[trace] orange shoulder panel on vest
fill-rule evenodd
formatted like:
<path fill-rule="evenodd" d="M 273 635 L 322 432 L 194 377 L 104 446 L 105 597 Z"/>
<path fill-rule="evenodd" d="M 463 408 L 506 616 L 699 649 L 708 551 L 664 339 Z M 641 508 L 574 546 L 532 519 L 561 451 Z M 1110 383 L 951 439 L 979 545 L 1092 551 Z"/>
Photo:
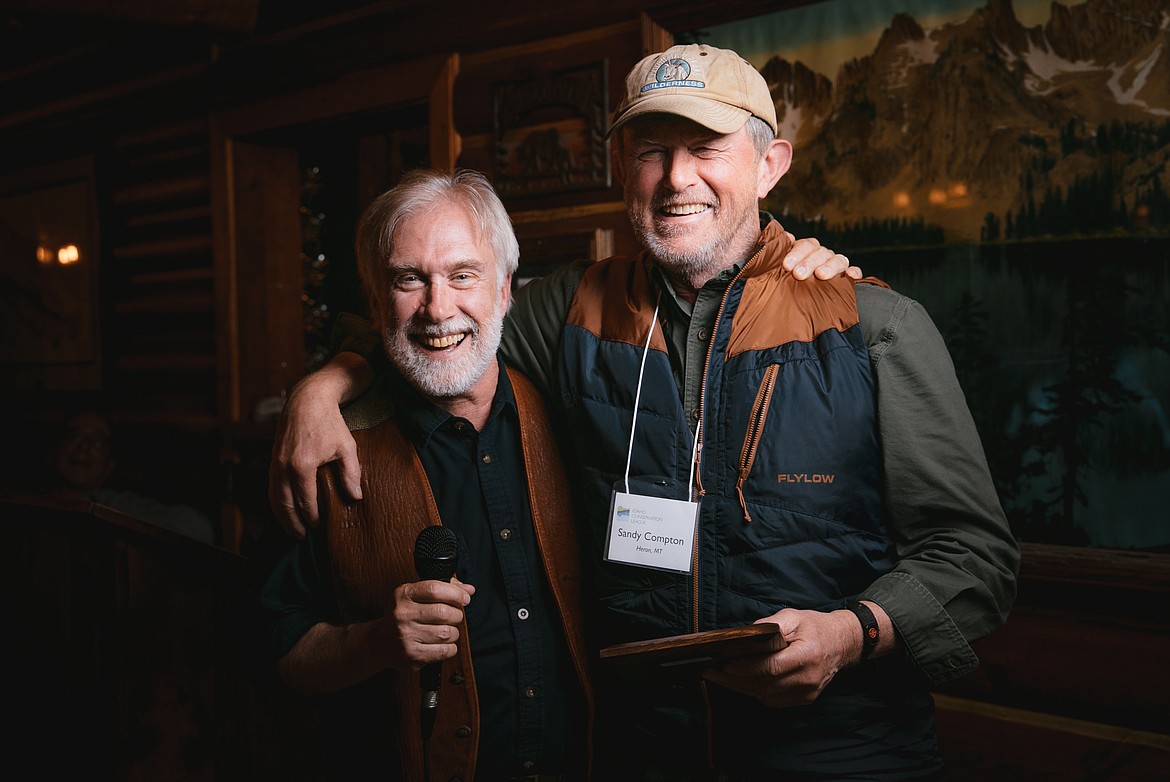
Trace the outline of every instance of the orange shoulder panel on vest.
<path fill-rule="evenodd" d="M 650 326 L 658 292 L 649 275 L 649 266 L 640 258 L 615 257 L 590 265 L 584 272 L 566 319 L 568 325 L 580 326 L 600 339 L 640 346 L 645 345 L 647 330 Z M 661 329 L 655 329 L 650 345 L 651 349 L 666 352 L 667 348 Z"/>
<path fill-rule="evenodd" d="M 788 271 L 751 277 L 746 281 L 740 304 L 734 316 L 728 351 L 728 357 L 752 350 L 766 349 L 793 342 L 810 342 L 819 334 L 828 330 L 844 331 L 858 322 L 855 296 L 850 278 L 840 276 L 825 280 L 814 279 L 798 281 Z"/>

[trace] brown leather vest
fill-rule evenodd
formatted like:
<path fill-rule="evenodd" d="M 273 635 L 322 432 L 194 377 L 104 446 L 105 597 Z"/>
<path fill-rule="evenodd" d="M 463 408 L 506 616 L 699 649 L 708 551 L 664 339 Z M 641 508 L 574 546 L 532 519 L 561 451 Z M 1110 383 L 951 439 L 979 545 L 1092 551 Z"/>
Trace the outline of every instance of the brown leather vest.
<path fill-rule="evenodd" d="M 338 489 L 335 468 L 321 469 L 321 505 L 339 608 L 344 621 L 364 621 L 381 616 L 396 585 L 418 580 L 413 561 L 414 541 L 421 528 L 441 523 L 432 491 L 416 451 L 391 418 L 366 429 L 354 431 L 362 473 L 363 501 L 348 501 Z M 590 755 L 593 703 L 582 623 L 580 557 L 565 473 L 540 394 L 524 375 L 508 369 L 519 412 L 522 449 L 533 523 L 544 569 L 560 615 L 568 647 L 585 696 L 590 736 L 585 737 Z M 429 746 L 431 780 L 473 779 L 479 739 L 479 708 L 469 644 L 460 640 L 457 656 L 444 662 L 437 719 Z M 418 707 L 421 695 L 417 675 L 390 675 L 397 708 L 403 779 L 423 781 L 423 766 Z M 460 628 L 461 639 L 468 639 L 466 621 Z"/>

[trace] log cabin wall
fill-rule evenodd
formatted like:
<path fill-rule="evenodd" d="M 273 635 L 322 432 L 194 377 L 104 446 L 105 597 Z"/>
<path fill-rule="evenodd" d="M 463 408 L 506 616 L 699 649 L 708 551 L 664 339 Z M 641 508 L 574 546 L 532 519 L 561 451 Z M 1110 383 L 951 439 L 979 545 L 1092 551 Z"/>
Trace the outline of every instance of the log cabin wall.
<path fill-rule="evenodd" d="M 3 38 L 1 139 L 9 153 L 0 165 L 0 197 L 62 178 L 92 183 L 96 250 L 95 317 L 99 338 L 92 360 L 49 366 L 25 362 L 4 366 L 3 399 L 19 415 L 4 455 L 5 486 L 28 483 L 44 427 L 67 409 L 96 402 L 108 409 L 138 457 L 125 462 L 128 480 L 171 499 L 186 499 L 220 520 L 219 544 L 231 554 L 204 583 L 184 569 L 166 594 L 188 593 L 217 643 L 184 666 L 214 669 L 214 687 L 202 678 L 198 693 L 210 724 L 197 754 L 161 745 L 135 756 L 118 747 L 102 755 L 113 777 L 155 772 L 157 778 L 313 778 L 312 717 L 244 675 L 224 612 L 223 580 L 245 589 L 282 544 L 267 511 L 265 473 L 273 423 L 261 411 L 312 365 L 305 304 L 304 168 L 324 148 L 343 163 L 347 203 L 338 213 L 351 217 L 413 164 L 466 165 L 501 178 L 496 90 L 558 77 L 601 80 L 611 110 L 627 70 L 644 52 L 668 46 L 672 32 L 776 9 L 777 3 L 693 3 L 684 8 L 638 4 L 339 2 L 320 12 L 266 2 L 182 3 L 180 17 L 167 18 L 164 3 L 126 3 L 119 15 L 97 2 L 14 3 Z M 1018 606 L 1005 629 L 978 645 L 981 669 L 938 692 L 940 733 L 954 779 L 1154 779 L 1170 760 L 1170 725 L 1167 720 L 1170 579 L 1166 557 L 1026 546 Z M 523 249 L 521 275 L 562 259 L 633 250 L 618 187 L 613 181 L 549 194 L 517 188 L 504 195 Z M 86 697 L 113 720 L 125 719 L 125 694 L 145 685 L 129 681 L 124 690 Z M 84 539 L 60 542 L 79 522 L 70 516 L 42 546 L 88 547 Z M 98 738 L 118 743 L 143 735 L 139 726 L 119 725 Z M 53 589 L 31 590 L 46 612 L 63 600 Z M 91 620 L 75 631 L 109 654 Z M 113 565 L 95 578 L 107 585 L 126 575 Z M 30 567 L 20 578 L 45 580 L 50 574 Z M 133 625 L 112 602 L 103 611 Z M 331 274 L 344 274 L 340 256 Z"/>
<path fill-rule="evenodd" d="M 92 251 L 80 261 L 96 269 L 92 282 L 94 342 L 84 360 L 19 361 L 5 367 L 1 392 L 11 408 L 21 411 L 12 445 L 4 449 L 5 484 L 24 485 L 46 467 L 40 447 L 48 425 L 69 409 L 94 405 L 108 410 L 118 429 L 124 479 L 166 500 L 185 500 L 218 518 L 218 504 L 207 489 L 219 486 L 216 452 L 209 435 L 218 425 L 209 151 L 209 48 L 203 36 L 181 32 L 155 37 L 151 29 L 98 24 L 64 24 L 55 36 L 41 26 L 27 37 L 12 26 L 7 33 L 24 44 L 13 43 L 8 56 L 30 58 L 18 64 L 8 62 L 2 87 L 5 110 L 0 131 L 10 152 L 0 167 L 0 180 L 7 196 L 85 175 L 91 183 Z M 29 332 L 4 338 L 27 340 L 26 355 L 53 351 L 55 337 L 41 330 L 44 320 L 60 317 L 54 310 L 56 291 L 23 289 L 20 282 L 9 288 L 8 317 L 19 318 Z M 156 451 L 161 442 L 171 444 L 168 467 L 130 454 Z M 14 287 L 43 305 L 16 307 Z M 59 170 L 63 160 L 75 164 L 72 171 Z"/>

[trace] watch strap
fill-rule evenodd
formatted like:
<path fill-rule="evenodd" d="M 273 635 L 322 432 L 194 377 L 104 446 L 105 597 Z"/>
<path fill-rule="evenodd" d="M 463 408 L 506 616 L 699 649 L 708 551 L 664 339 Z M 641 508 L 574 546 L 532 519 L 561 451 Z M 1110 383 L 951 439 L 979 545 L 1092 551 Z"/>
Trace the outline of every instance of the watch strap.
<path fill-rule="evenodd" d="M 850 611 L 856 616 L 860 623 L 862 631 L 863 643 L 859 662 L 866 660 L 878 643 L 880 632 L 879 626 L 875 616 L 870 608 L 862 603 L 854 601 L 846 604 L 845 608 Z"/>

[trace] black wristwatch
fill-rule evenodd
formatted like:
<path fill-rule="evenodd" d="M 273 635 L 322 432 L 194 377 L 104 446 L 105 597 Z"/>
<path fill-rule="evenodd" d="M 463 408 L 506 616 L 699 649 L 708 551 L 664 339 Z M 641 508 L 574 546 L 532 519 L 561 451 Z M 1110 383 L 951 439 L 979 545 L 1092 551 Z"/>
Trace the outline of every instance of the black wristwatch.
<path fill-rule="evenodd" d="M 859 662 L 866 660 L 878 643 L 880 631 L 876 618 L 870 608 L 859 602 L 850 602 L 844 607 L 853 613 L 858 619 L 861 625 L 863 636 L 863 644 Z"/>

